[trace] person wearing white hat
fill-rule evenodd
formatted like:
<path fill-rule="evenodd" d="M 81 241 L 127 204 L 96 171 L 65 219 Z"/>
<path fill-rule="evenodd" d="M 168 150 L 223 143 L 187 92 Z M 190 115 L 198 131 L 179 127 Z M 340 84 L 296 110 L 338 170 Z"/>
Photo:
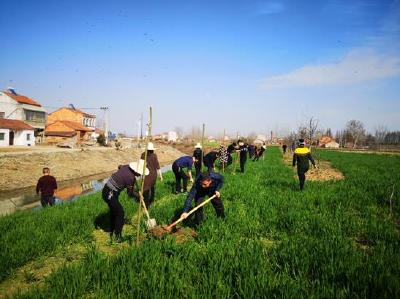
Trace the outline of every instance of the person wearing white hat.
<path fill-rule="evenodd" d="M 134 191 L 135 182 L 137 177 L 143 174 L 144 159 L 137 162 L 132 162 L 127 165 L 121 165 L 116 172 L 112 174 L 103 188 L 102 193 L 102 197 L 109 207 L 110 213 L 110 235 L 111 239 L 116 238 L 117 242 L 122 242 L 122 230 L 124 223 L 124 210 L 119 200 L 119 195 L 126 187 L 129 196 L 138 198 L 138 193 Z M 145 171 L 145 175 L 149 175 L 149 171 L 146 167 Z"/>
<path fill-rule="evenodd" d="M 157 155 L 153 152 L 156 150 L 153 143 L 149 141 L 147 149 L 147 166 L 149 170 L 149 175 L 145 175 L 144 189 L 143 196 L 145 204 L 147 209 L 149 209 L 154 200 L 155 196 L 155 188 L 157 177 L 157 173 L 158 173 L 161 181 L 163 181 L 163 177 L 160 168 L 160 166 Z M 145 159 L 145 153 L 142 153 L 141 159 Z"/>
<path fill-rule="evenodd" d="M 202 147 L 200 143 L 198 143 L 195 145 L 195 149 L 193 153 L 193 157 L 195 158 L 194 167 L 195 165 L 195 177 L 197 178 L 199 175 L 201 171 L 201 167 L 203 159 L 203 152 Z"/>
<path fill-rule="evenodd" d="M 248 150 L 248 146 L 243 141 L 239 140 L 238 145 L 239 145 L 239 149 L 240 165 L 241 173 L 244 173 L 245 168 L 245 164 L 247 160 Z"/>

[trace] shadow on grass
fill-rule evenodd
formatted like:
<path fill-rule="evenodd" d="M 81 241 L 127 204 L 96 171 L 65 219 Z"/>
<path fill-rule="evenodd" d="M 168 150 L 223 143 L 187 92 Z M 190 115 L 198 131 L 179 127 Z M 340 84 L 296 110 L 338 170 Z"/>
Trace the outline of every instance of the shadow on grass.
<path fill-rule="evenodd" d="M 110 233 L 111 232 L 110 219 L 110 215 L 108 211 L 97 216 L 95 220 L 95 227 L 96 229 L 100 229 L 106 232 Z"/>

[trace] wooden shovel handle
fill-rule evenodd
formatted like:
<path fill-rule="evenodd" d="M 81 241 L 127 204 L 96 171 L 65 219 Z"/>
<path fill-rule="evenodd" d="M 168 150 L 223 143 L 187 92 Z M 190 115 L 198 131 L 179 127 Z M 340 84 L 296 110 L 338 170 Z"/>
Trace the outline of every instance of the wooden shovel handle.
<path fill-rule="evenodd" d="M 189 211 L 187 216 L 191 215 L 193 213 L 203 206 L 207 204 L 209 202 L 215 198 L 216 198 L 216 195 L 213 195 L 213 196 L 204 201 L 200 204 L 194 208 L 190 211 Z M 167 230 L 169 230 L 175 226 L 179 223 L 185 219 L 181 217 L 180 218 L 171 224 L 167 227 Z"/>

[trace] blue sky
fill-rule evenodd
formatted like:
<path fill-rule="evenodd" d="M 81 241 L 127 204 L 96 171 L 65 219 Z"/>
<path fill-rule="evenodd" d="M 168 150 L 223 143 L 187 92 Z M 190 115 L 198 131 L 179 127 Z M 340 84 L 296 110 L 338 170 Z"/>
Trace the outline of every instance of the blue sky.
<path fill-rule="evenodd" d="M 110 124 L 112 131 L 135 133 L 138 117 L 152 105 L 154 110 L 154 132 L 162 132 L 179 126 L 189 130 L 206 122 L 209 134 L 219 134 L 225 129 L 230 134 L 255 132 L 264 133 L 272 130 L 284 133 L 295 129 L 310 116 L 317 117 L 322 128 L 342 129 L 348 119 L 362 120 L 370 131 L 380 124 L 392 129 L 400 130 L 400 1 L 141 1 L 0 1 L 0 33 L 4 40 L 0 49 L 0 88 L 11 86 L 19 92 L 39 101 L 51 111 L 56 107 L 73 103 L 76 107 L 93 108 L 108 105 L 110 109 Z M 100 114 L 99 110 L 87 110 Z"/>

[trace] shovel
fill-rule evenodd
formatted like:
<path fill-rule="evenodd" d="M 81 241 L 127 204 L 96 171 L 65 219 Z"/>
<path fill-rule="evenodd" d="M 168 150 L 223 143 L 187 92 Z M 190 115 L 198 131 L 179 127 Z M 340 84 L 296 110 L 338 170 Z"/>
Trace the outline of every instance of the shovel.
<path fill-rule="evenodd" d="M 168 226 L 162 225 L 155 227 L 152 229 L 152 233 L 158 237 L 162 237 L 165 234 L 171 232 L 172 228 L 174 227 L 185 219 L 181 216 L 180 218 Z M 216 198 L 216 195 L 213 195 L 213 196 L 204 201 L 200 204 L 187 213 L 188 215 L 186 216 L 189 216 L 202 207 L 208 203 L 215 198 Z"/>
<path fill-rule="evenodd" d="M 144 199 L 142 194 L 140 192 L 140 201 L 142 205 L 145 212 L 147 218 L 146 223 L 146 227 L 149 229 L 151 229 L 157 226 L 157 224 L 155 218 L 150 218 L 150 216 L 145 204 Z"/>
<path fill-rule="evenodd" d="M 189 211 L 187 216 L 189 216 L 203 206 L 215 198 L 216 198 L 216 195 L 213 195 L 213 196 L 204 201 L 200 204 L 194 208 L 190 211 Z M 180 218 L 165 228 L 169 231 L 174 227 L 185 219 L 181 216 Z"/>

